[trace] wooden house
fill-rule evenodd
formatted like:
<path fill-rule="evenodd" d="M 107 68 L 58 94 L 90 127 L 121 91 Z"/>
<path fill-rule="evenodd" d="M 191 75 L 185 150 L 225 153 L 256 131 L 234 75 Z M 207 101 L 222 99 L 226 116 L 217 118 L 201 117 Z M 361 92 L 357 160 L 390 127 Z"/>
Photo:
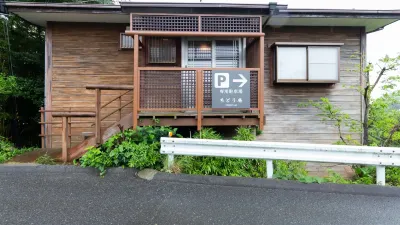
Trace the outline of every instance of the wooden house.
<path fill-rule="evenodd" d="M 363 77 L 357 67 L 365 65 L 367 33 L 375 32 L 400 19 L 400 11 L 309 9 L 293 9 L 274 3 L 266 4 L 148 3 L 120 1 L 120 5 L 6 2 L 7 10 L 32 23 L 46 28 L 45 104 L 42 117 L 43 147 L 73 147 L 65 158 L 75 158 L 82 154 L 85 147 L 103 142 L 111 135 L 123 128 L 151 125 L 188 126 L 199 129 L 206 126 L 257 126 L 263 131 L 258 140 L 292 142 L 331 143 L 339 139 L 337 132 L 332 126 L 320 122 L 314 109 L 297 107 L 299 103 L 326 97 L 355 119 L 362 119 L 362 97 L 349 85 L 363 85 Z M 229 83 L 237 85 L 230 89 Z M 216 80 L 222 74 L 221 80 Z"/>

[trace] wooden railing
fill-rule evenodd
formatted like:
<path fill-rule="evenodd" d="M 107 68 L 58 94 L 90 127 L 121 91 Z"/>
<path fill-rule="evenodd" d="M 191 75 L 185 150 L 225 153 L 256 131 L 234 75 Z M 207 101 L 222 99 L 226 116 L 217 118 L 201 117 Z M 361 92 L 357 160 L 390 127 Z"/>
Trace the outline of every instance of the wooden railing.
<path fill-rule="evenodd" d="M 62 157 L 61 157 L 63 162 L 67 162 L 69 160 L 68 157 L 68 144 L 70 137 L 69 132 L 70 134 L 71 129 L 70 122 L 69 124 L 69 119 L 73 117 L 81 117 L 79 118 L 86 117 L 95 117 L 96 115 L 95 113 L 91 112 L 61 112 L 57 113 L 53 113 L 52 117 L 61 117 L 62 119 L 62 132 L 61 136 L 62 148 Z"/>
<path fill-rule="evenodd" d="M 197 126 L 199 130 L 202 125 L 202 114 L 207 111 L 216 110 L 212 108 L 211 102 L 212 76 L 212 71 L 216 68 L 187 68 L 165 67 L 138 67 L 138 76 L 135 80 L 137 83 L 138 90 L 137 94 L 138 104 L 134 109 L 134 115 L 136 110 L 137 115 L 142 112 L 185 112 L 190 111 L 197 114 Z M 218 68 L 218 70 L 232 71 L 237 70 L 245 70 L 250 71 L 250 108 L 246 109 L 240 109 L 240 111 L 246 110 L 257 111 L 260 118 L 263 117 L 263 94 L 262 89 L 263 81 L 259 68 Z M 238 111 L 238 109 L 224 109 L 224 111 Z"/>
<path fill-rule="evenodd" d="M 41 127 L 41 132 L 39 136 L 41 137 L 41 148 L 52 148 L 52 144 L 50 140 L 47 142 L 51 145 L 46 147 L 46 139 L 55 136 L 62 136 L 62 133 L 49 133 L 46 129 L 46 125 L 62 125 L 62 121 L 45 121 L 45 113 L 56 113 L 54 114 L 61 113 L 92 113 L 94 114 L 95 113 L 90 111 L 86 112 L 84 111 L 80 111 L 52 110 L 45 110 L 42 106 L 39 111 L 41 118 L 39 123 Z M 81 134 L 77 135 L 72 134 L 71 129 L 70 129 L 72 124 L 86 123 L 86 124 L 91 122 L 83 121 L 72 121 L 72 117 L 69 116 L 67 119 L 68 127 L 68 132 L 67 136 L 66 143 L 69 147 L 72 147 L 72 137 L 75 136 L 81 136 Z M 90 136 L 90 134 L 87 135 Z"/>
<path fill-rule="evenodd" d="M 99 144 L 103 143 L 102 142 L 101 133 L 101 122 L 103 121 L 110 116 L 117 112 L 119 112 L 119 118 L 121 119 L 122 115 L 121 114 L 121 110 L 133 102 L 133 100 L 128 101 L 128 102 L 123 105 L 121 105 L 115 110 L 102 117 L 101 114 L 101 110 L 113 102 L 117 100 L 120 102 L 122 97 L 132 91 L 133 91 L 133 86 L 129 85 L 88 85 L 87 84 L 86 89 L 93 90 L 95 90 L 96 101 L 95 108 L 95 130 L 96 143 Z M 109 101 L 103 105 L 101 105 L 101 91 L 104 90 L 109 90 L 126 91 L 115 98 Z"/>

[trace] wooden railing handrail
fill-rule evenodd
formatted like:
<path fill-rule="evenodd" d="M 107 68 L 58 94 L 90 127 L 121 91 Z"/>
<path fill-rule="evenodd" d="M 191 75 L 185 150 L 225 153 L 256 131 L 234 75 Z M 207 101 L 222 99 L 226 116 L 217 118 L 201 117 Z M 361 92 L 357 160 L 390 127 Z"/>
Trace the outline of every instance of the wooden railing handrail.
<path fill-rule="evenodd" d="M 134 101 L 132 100 L 122 106 L 113 111 L 102 118 L 101 117 L 101 121 L 102 121 L 116 112 L 120 110 L 126 106 L 132 103 Z"/>
<path fill-rule="evenodd" d="M 42 109 L 38 111 L 42 113 L 45 112 L 60 113 L 66 113 L 64 112 L 73 113 L 93 113 L 93 111 L 79 111 L 63 110 L 46 110 Z"/>
<path fill-rule="evenodd" d="M 101 109 L 102 109 L 113 102 L 114 101 L 120 98 L 124 95 L 130 92 L 131 91 L 133 90 L 129 90 L 127 91 L 122 94 L 121 94 L 117 97 L 111 100 L 102 106 L 101 105 Z"/>
<path fill-rule="evenodd" d="M 52 116 L 55 117 L 96 117 L 96 113 L 92 112 L 62 112 L 60 113 L 53 113 Z"/>
<path fill-rule="evenodd" d="M 107 85 L 97 84 L 95 85 L 86 85 L 86 89 L 92 90 L 96 89 L 103 90 L 134 90 L 133 85 Z"/>

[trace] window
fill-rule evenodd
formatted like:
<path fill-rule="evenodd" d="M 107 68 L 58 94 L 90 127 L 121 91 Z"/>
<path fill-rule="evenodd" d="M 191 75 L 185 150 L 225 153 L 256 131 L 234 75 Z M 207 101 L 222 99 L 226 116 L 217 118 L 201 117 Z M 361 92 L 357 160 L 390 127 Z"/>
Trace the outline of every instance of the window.
<path fill-rule="evenodd" d="M 340 44 L 338 43 L 323 43 L 319 44 L 307 43 L 275 43 L 276 47 L 275 52 L 275 61 L 276 68 L 275 81 L 278 83 L 294 83 L 299 82 L 322 83 L 335 83 L 339 81 Z"/>
<path fill-rule="evenodd" d="M 177 61 L 177 40 L 173 38 L 155 37 L 149 37 L 146 39 L 147 51 L 147 63 L 152 64 L 175 64 Z"/>
<path fill-rule="evenodd" d="M 192 68 L 207 68 L 212 67 L 212 42 L 210 41 L 188 41 L 187 52 L 187 67 Z"/>
<path fill-rule="evenodd" d="M 193 40 L 190 39 L 183 42 L 183 66 L 190 68 L 237 68 L 241 67 L 245 65 L 243 53 L 243 49 L 242 39 L 234 39 L 228 40 L 224 39 L 204 40 L 199 39 Z"/>

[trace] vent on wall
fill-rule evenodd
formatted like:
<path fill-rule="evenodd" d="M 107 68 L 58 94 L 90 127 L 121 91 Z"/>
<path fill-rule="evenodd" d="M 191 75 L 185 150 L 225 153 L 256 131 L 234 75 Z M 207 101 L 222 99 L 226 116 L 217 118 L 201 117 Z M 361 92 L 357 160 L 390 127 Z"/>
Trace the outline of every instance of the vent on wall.
<path fill-rule="evenodd" d="M 120 49 L 133 49 L 133 39 L 132 37 L 127 35 L 124 33 L 120 33 Z"/>

